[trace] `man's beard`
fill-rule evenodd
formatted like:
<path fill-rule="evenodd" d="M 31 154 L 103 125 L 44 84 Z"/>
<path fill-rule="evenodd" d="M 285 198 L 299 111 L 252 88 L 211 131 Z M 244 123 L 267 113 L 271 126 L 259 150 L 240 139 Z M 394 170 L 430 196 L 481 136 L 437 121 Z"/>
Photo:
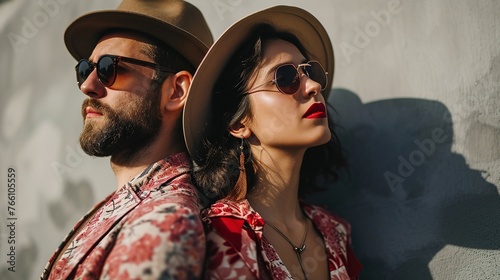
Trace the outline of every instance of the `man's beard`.
<path fill-rule="evenodd" d="M 111 156 L 120 154 L 126 157 L 130 157 L 152 142 L 153 139 L 158 135 L 161 125 L 160 111 L 158 100 L 159 93 L 148 91 L 142 103 L 138 98 L 121 105 L 120 110 L 115 110 L 96 99 L 86 99 L 82 105 L 82 113 L 85 119 L 85 113 L 86 107 L 90 106 L 104 115 L 99 118 L 106 118 L 95 123 L 90 119 L 84 122 L 84 127 L 80 137 L 80 144 L 84 152 L 92 156 L 96 156 L 100 157 Z"/>

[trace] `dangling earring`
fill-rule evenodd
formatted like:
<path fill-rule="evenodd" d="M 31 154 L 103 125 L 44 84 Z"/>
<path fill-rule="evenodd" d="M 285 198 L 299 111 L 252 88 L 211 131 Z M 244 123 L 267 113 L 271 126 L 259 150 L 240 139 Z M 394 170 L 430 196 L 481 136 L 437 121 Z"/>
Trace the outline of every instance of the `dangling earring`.
<path fill-rule="evenodd" d="M 244 148 L 243 146 L 244 142 L 244 138 L 242 136 L 241 141 L 240 147 L 239 166 L 239 176 L 237 181 L 235 185 L 226 198 L 230 200 L 239 201 L 245 198 L 247 191 L 247 182 L 245 164 Z"/>

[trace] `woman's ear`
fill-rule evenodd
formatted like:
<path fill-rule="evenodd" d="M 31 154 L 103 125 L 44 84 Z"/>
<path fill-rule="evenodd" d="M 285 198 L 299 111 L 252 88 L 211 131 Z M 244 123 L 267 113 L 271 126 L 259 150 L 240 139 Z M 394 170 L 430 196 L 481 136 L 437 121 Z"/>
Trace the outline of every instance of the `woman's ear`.
<path fill-rule="evenodd" d="M 245 118 L 241 121 L 236 123 L 229 127 L 228 131 L 229 129 L 230 134 L 237 138 L 249 138 L 252 134 L 251 130 L 249 126 L 249 122 L 250 121 Z"/>
<path fill-rule="evenodd" d="M 176 111 L 183 108 L 185 101 L 187 97 L 189 88 L 192 80 L 192 75 L 187 71 L 183 70 L 172 75 L 166 78 L 162 86 L 162 101 L 161 103 L 164 110 L 171 111 Z"/>

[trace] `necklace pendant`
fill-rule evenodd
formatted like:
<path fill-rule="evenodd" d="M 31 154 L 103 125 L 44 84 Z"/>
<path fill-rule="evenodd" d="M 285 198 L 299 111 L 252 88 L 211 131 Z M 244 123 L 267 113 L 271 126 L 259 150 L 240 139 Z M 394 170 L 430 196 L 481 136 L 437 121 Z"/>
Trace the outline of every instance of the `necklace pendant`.
<path fill-rule="evenodd" d="M 306 246 L 304 243 L 301 248 L 297 247 L 293 246 L 295 247 L 293 248 L 295 252 L 299 254 L 303 252 L 305 250 Z"/>

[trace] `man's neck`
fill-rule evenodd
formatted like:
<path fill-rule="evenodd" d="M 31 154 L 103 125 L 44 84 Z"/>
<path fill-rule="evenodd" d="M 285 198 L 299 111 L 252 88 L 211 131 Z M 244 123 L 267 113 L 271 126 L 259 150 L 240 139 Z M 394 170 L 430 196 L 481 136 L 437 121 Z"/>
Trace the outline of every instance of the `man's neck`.
<path fill-rule="evenodd" d="M 117 182 L 117 191 L 121 188 L 133 178 L 139 174 L 151 164 L 139 165 L 132 167 L 128 167 L 117 165 L 112 162 L 111 163 L 112 169 L 115 175 Z"/>
<path fill-rule="evenodd" d="M 111 167 L 115 175 L 117 183 L 117 190 L 118 190 L 152 164 L 167 157 L 177 153 L 183 152 L 186 150 L 182 147 L 175 147 L 170 145 L 162 144 L 157 142 L 135 152 L 127 151 L 111 156 Z"/>

